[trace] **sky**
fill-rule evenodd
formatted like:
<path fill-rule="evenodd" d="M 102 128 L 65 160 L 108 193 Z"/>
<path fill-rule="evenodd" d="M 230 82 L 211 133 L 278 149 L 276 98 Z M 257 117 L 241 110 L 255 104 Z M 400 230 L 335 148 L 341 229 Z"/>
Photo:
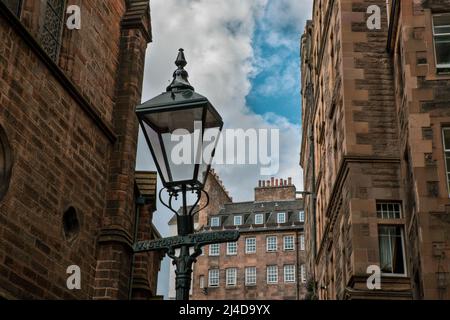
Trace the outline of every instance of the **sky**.
<path fill-rule="evenodd" d="M 311 16 L 312 0 L 152 0 L 151 7 L 153 41 L 147 49 L 142 101 L 146 101 L 163 92 L 172 79 L 175 68 L 174 62 L 179 48 L 185 49 L 190 84 L 201 94 L 207 96 L 222 116 L 227 129 L 279 129 L 280 140 L 279 153 L 279 171 L 274 177 L 286 179 L 291 176 L 298 190 L 303 190 L 302 172 L 299 163 L 301 132 L 300 73 L 300 38 L 307 19 Z M 261 176 L 260 165 L 214 165 L 215 169 L 235 202 L 253 200 L 253 192 L 260 179 L 268 180 L 271 176 Z M 137 162 L 137 170 L 156 170 L 143 137 L 140 132 Z M 163 236 L 169 236 L 167 223 L 172 215 L 158 203 L 154 223 Z M 161 267 L 158 286 L 159 294 L 167 294 L 169 260 L 165 259 Z"/>

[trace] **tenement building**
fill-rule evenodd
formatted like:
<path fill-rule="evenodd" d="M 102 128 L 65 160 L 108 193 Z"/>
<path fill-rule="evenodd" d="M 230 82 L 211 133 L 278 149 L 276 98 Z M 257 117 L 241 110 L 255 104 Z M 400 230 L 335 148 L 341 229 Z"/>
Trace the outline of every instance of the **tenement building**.
<path fill-rule="evenodd" d="M 259 186 L 255 190 L 255 201 L 236 203 L 230 201 L 216 203 L 218 210 L 211 210 L 200 215 L 199 221 L 205 221 L 199 227 L 199 231 L 240 230 L 240 238 L 238 242 L 234 242 L 205 246 L 203 254 L 198 259 L 193 271 L 192 300 L 206 300 L 283 299 L 303 299 L 306 291 L 305 245 L 303 230 L 303 201 L 296 198 L 296 189 L 290 180 L 273 179 L 259 182 Z M 221 184 L 216 184 L 216 190 L 211 192 L 216 195 L 224 194 Z"/>
<path fill-rule="evenodd" d="M 312 20 L 307 23 L 302 40 L 302 62 L 303 137 L 301 149 L 301 165 L 304 170 L 305 190 L 313 193 L 305 198 L 305 228 L 308 265 L 311 276 L 311 294 L 321 299 L 450 299 L 450 49 L 450 0 L 374 0 L 315 0 Z M 381 275 L 380 286 L 376 282 L 377 274 Z"/>
<path fill-rule="evenodd" d="M 159 234 L 151 223 L 156 206 L 155 187 L 157 174 L 150 172 L 135 172 L 138 125 L 134 110 L 140 102 L 146 48 L 151 39 L 150 11 L 148 1 L 109 1 L 107 6 L 95 1 L 79 0 L 74 2 L 80 10 L 81 25 L 74 23 L 73 10 L 67 11 L 70 1 L 57 0 L 0 0 L 0 298 L 13 299 L 148 299 L 156 296 L 156 279 L 161 257 L 159 253 L 133 255 L 132 245 L 135 240 L 159 238 Z"/>

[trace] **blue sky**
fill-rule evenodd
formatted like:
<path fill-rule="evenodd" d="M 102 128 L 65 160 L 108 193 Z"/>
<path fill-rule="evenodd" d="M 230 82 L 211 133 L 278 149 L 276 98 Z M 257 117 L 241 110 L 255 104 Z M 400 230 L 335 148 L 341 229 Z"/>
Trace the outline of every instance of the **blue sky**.
<path fill-rule="evenodd" d="M 311 13 L 313 0 L 152 0 L 151 5 L 153 40 L 147 51 L 142 100 L 146 101 L 163 92 L 172 79 L 175 59 L 179 48 L 184 48 L 188 64 L 186 68 L 190 76 L 189 80 L 198 92 L 208 97 L 224 119 L 226 129 L 278 129 L 280 133 L 279 155 L 275 155 L 280 165 L 276 178 L 292 178 L 298 190 L 303 190 L 303 182 L 299 159 L 301 135 L 300 120 L 299 45 L 304 26 Z M 220 165 L 215 168 L 235 202 L 253 200 L 253 191 L 260 179 L 270 179 L 261 175 L 259 166 L 239 165 Z M 137 170 L 155 170 L 155 164 L 140 132 L 137 161 Z M 169 236 L 168 221 L 172 214 L 158 203 L 153 222 L 163 236 Z M 169 259 L 164 259 L 158 281 L 159 294 L 167 294 Z M 163 186 L 158 180 L 158 189 Z"/>
<path fill-rule="evenodd" d="M 294 124 L 300 124 L 301 119 L 300 82 L 300 72 L 299 74 L 300 63 L 299 59 L 300 53 L 300 47 L 298 41 L 300 37 L 302 26 L 290 20 L 278 21 L 274 24 L 270 19 L 270 13 L 272 9 L 274 0 L 272 0 L 264 10 L 264 14 L 257 19 L 254 35 L 253 46 L 257 59 L 261 64 L 257 73 L 251 76 L 252 89 L 246 99 L 248 105 L 256 114 L 264 114 L 269 112 L 273 112 L 287 119 Z M 283 34 L 283 39 L 275 39 L 272 37 L 267 37 L 268 33 L 268 28 Z M 288 10 L 291 8 L 285 5 L 284 9 Z"/>

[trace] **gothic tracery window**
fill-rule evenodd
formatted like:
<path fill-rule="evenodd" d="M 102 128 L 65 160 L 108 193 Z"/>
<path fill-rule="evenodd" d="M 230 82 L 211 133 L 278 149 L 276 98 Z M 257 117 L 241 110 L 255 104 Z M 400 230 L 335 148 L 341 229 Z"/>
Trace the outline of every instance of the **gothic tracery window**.
<path fill-rule="evenodd" d="M 64 20 L 64 13 L 66 5 L 66 0 L 47 0 L 45 5 L 44 16 L 41 32 L 40 41 L 42 46 L 49 56 L 55 61 L 57 60 L 59 54 L 59 50 L 61 45 L 62 31 Z"/>

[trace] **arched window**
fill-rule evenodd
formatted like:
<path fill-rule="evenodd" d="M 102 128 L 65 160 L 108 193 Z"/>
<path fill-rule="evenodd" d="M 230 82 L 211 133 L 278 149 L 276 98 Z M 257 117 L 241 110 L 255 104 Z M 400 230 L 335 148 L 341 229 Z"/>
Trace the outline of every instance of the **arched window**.
<path fill-rule="evenodd" d="M 0 125 L 0 202 L 6 194 L 8 189 L 11 175 L 12 163 L 12 155 L 9 143 L 6 134 Z"/>

